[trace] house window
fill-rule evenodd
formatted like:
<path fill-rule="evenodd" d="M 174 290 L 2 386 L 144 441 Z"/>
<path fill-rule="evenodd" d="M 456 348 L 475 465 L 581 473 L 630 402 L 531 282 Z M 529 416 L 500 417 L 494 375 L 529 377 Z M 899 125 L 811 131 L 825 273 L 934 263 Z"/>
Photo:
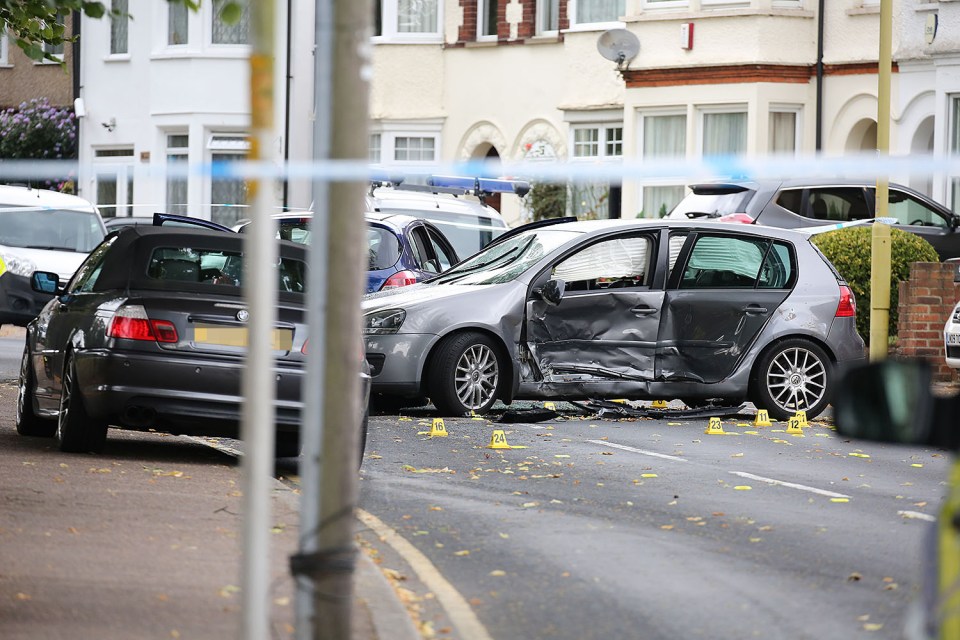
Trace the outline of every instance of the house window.
<path fill-rule="evenodd" d="M 747 139 L 747 112 L 722 112 L 704 111 L 702 115 L 702 154 L 705 158 L 709 156 L 740 155 L 746 153 Z"/>
<path fill-rule="evenodd" d="M 133 193 L 133 161 L 134 151 L 132 147 L 95 150 L 95 160 L 99 163 L 109 163 L 109 167 L 96 168 L 96 203 L 103 217 L 122 217 L 132 215 Z"/>
<path fill-rule="evenodd" d="M 40 62 L 55 63 L 63 60 L 65 47 L 63 41 L 58 44 L 54 44 L 44 43 L 42 47 L 44 53 L 53 56 L 54 60 L 48 59 Z M 67 31 L 65 21 L 65 14 L 61 12 L 57 12 L 55 19 L 55 23 L 61 27 L 61 37 L 67 37 Z"/>
<path fill-rule="evenodd" d="M 210 219 L 214 222 L 227 226 L 232 226 L 242 217 L 243 207 L 247 202 L 247 184 L 245 180 L 232 177 L 213 177 L 211 183 Z M 211 151 L 210 159 L 213 164 L 243 161 L 246 157 L 250 146 L 249 139 L 243 134 L 211 134 L 207 147 Z"/>
<path fill-rule="evenodd" d="M 370 134 L 369 145 L 369 161 L 373 163 L 381 163 L 382 153 L 381 145 L 382 147 L 381 133 Z"/>
<path fill-rule="evenodd" d="M 588 219 L 620 217 L 620 198 L 621 186 L 619 182 L 599 182 L 574 182 L 569 186 L 568 209 L 569 214 Z M 620 123 L 592 124 L 576 125 L 572 127 L 572 138 L 573 160 L 602 161 L 619 160 L 622 156 L 622 143 L 623 129 Z"/>
<path fill-rule="evenodd" d="M 537 33 L 541 34 L 558 32 L 559 26 L 559 10 L 560 0 L 537 0 L 536 12 L 536 17 Z"/>
<path fill-rule="evenodd" d="M 625 13 L 625 0 L 575 0 L 574 16 L 576 24 L 618 22 Z"/>
<path fill-rule="evenodd" d="M 478 18 L 478 27 L 477 40 L 495 40 L 497 36 L 497 8 L 498 0 L 478 0 L 477 14 Z"/>
<path fill-rule="evenodd" d="M 797 138 L 798 131 L 797 122 L 798 112 L 794 110 L 790 111 L 780 111 L 770 110 L 768 132 L 769 140 L 769 152 L 777 154 L 787 154 L 794 155 L 798 149 Z"/>
<path fill-rule="evenodd" d="M 224 9 L 234 0 L 213 0 L 212 32 L 211 39 L 212 44 L 235 45 L 244 45 L 249 43 L 249 4 L 241 2 L 242 11 L 240 19 L 232 24 L 225 21 L 223 17 Z"/>
<path fill-rule="evenodd" d="M 435 150 L 435 139 L 431 137 L 397 136 L 394 140 L 394 160 L 398 162 L 431 162 L 436 159 Z"/>
<path fill-rule="evenodd" d="M 658 9 L 666 7 L 685 7 L 689 5 L 689 0 L 643 0 L 643 9 Z"/>
<path fill-rule="evenodd" d="M 376 0 L 374 22 L 375 30 L 374 35 L 386 39 L 436 42 L 440 40 L 442 20 L 442 6 L 439 0 Z"/>
<path fill-rule="evenodd" d="M 112 13 L 110 17 L 110 53 L 114 55 L 128 53 L 128 28 L 129 24 L 128 5 L 128 0 L 112 0 L 111 5 Z"/>
<path fill-rule="evenodd" d="M 686 154 L 687 128 L 687 119 L 685 114 L 665 114 L 643 116 L 642 133 L 643 137 L 642 150 L 642 157 L 645 162 L 658 159 L 683 158 Z M 642 185 L 642 201 L 641 216 L 651 218 L 663 217 L 684 197 L 685 185 L 668 182 L 654 181 Z"/>
<path fill-rule="evenodd" d="M 185 215 L 188 213 L 188 178 L 186 174 L 180 175 L 172 172 L 167 174 L 166 185 L 166 212 Z M 169 134 L 167 138 L 167 167 L 174 170 L 180 169 L 185 171 L 189 156 L 189 136 L 185 134 Z"/>
<path fill-rule="evenodd" d="M 188 43 L 188 24 L 189 10 L 185 3 L 181 3 L 167 2 L 168 18 L 168 29 L 167 44 L 171 46 L 184 45 Z"/>
<path fill-rule="evenodd" d="M 5 23 L 0 23 L 0 66 L 4 66 L 9 64 L 9 37 Z"/>

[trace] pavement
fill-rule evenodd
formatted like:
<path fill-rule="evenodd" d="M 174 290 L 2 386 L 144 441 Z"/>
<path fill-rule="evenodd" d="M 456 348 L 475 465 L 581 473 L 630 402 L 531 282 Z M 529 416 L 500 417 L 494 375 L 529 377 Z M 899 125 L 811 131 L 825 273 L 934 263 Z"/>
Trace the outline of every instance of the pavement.
<path fill-rule="evenodd" d="M 235 639 L 241 637 L 241 496 L 237 460 L 197 442 L 158 434 L 131 434 L 112 430 L 103 454 L 64 454 L 56 449 L 51 439 L 18 436 L 13 421 L 16 384 L 0 383 L 0 638 L 7 640 L 68 639 Z M 276 480 L 272 492 L 270 639 L 295 637 L 294 586 L 287 559 L 297 548 L 299 494 L 289 486 Z M 354 577 L 353 640 L 421 638 L 393 587 L 370 557 L 361 550 Z"/>

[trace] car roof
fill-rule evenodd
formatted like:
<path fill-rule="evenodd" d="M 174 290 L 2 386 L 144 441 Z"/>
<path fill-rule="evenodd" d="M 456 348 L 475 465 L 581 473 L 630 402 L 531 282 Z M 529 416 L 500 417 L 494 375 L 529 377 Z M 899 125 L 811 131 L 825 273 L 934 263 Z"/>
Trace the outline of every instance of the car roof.
<path fill-rule="evenodd" d="M 713 232 L 720 230 L 732 233 L 752 235 L 796 241 L 801 241 L 809 238 L 811 234 L 801 231 L 767 226 L 758 224 L 748 225 L 740 223 L 660 218 L 656 219 L 634 218 L 635 219 L 588 220 L 559 224 L 547 227 L 546 230 L 564 230 L 585 233 L 602 233 L 634 228 L 638 229 L 664 227 L 675 229 L 702 230 Z"/>
<path fill-rule="evenodd" d="M 372 194 L 367 196 L 367 207 L 369 211 L 383 212 L 402 211 L 441 211 L 451 213 L 462 213 L 487 218 L 493 220 L 503 220 L 495 209 L 482 203 L 478 199 L 462 195 L 455 195 L 444 193 L 435 193 L 420 191 L 411 191 L 386 187 L 378 187 L 373 189 Z M 415 214 L 411 214 L 415 217 L 422 217 Z"/>
<path fill-rule="evenodd" d="M 701 188 L 720 187 L 727 185 L 744 187 L 756 190 L 763 189 L 769 189 L 811 187 L 847 187 L 851 186 L 870 187 L 876 187 L 876 181 L 859 178 L 789 178 L 785 179 L 773 178 L 765 179 L 719 180 L 690 184 L 691 188 L 697 187 Z M 890 186 L 905 190 L 914 191 L 904 185 L 890 182 Z"/>
<path fill-rule="evenodd" d="M 35 189 L 26 186 L 12 185 L 0 185 L 0 206 L 16 206 L 50 208 L 65 209 L 90 212 L 96 212 L 94 205 L 88 201 L 77 196 L 49 190 Z"/>

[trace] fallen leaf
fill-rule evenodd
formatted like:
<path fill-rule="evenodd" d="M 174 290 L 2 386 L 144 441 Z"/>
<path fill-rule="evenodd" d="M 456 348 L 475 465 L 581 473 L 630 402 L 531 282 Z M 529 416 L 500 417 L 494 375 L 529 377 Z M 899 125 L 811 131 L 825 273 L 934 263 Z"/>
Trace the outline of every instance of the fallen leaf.
<path fill-rule="evenodd" d="M 501 577 L 506 575 L 506 572 L 502 570 L 492 570 L 489 575 L 495 577 Z"/>
<path fill-rule="evenodd" d="M 17 600 L 24 601 L 28 601 L 32 599 L 32 598 L 33 597 L 28 594 L 20 592 L 19 591 L 16 595 Z"/>
<path fill-rule="evenodd" d="M 856 582 L 861 580 L 862 579 L 862 575 L 857 572 L 853 572 L 848 576 L 847 580 L 851 582 Z"/>
<path fill-rule="evenodd" d="M 219 595 L 224 598 L 228 598 L 235 594 L 240 592 L 242 590 L 240 588 L 234 585 L 227 585 L 219 590 Z"/>
<path fill-rule="evenodd" d="M 641 475 L 642 478 L 657 478 L 658 476 L 657 474 L 653 473 L 646 473 Z"/>
<path fill-rule="evenodd" d="M 539 504 L 541 503 L 533 501 L 535 502 L 531 502 L 523 503 L 522 506 L 524 508 L 531 508 L 539 506 Z"/>
<path fill-rule="evenodd" d="M 429 510 L 434 511 L 443 511 L 443 508 L 438 506 L 431 506 L 430 505 Z"/>
<path fill-rule="evenodd" d="M 734 487 L 735 490 L 740 491 L 747 491 L 752 490 L 752 486 L 743 485 L 739 485 Z"/>
<path fill-rule="evenodd" d="M 730 457 L 735 458 L 745 457 L 743 452 L 739 453 L 731 454 Z"/>
<path fill-rule="evenodd" d="M 868 623 L 863 625 L 864 630 L 869 631 L 880 631 L 883 627 L 883 623 Z"/>
<path fill-rule="evenodd" d="M 469 555 L 471 551 L 467 550 L 461 550 L 454 552 L 455 557 L 456 556 L 460 556 L 460 557 Z"/>
<path fill-rule="evenodd" d="M 660 528 L 664 530 L 672 530 L 674 527 L 674 525 L 661 525 Z"/>

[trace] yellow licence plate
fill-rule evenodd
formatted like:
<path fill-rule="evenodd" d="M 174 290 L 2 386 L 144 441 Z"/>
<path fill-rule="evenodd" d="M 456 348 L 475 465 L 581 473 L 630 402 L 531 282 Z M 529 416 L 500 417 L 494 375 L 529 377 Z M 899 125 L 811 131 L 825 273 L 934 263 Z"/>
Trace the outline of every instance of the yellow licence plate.
<path fill-rule="evenodd" d="M 198 344 L 237 347 L 247 347 L 249 343 L 248 327 L 230 327 L 203 325 L 194 325 L 194 342 Z M 271 341 L 272 349 L 276 351 L 288 351 L 292 350 L 293 334 L 293 329 L 274 329 L 271 333 Z"/>

